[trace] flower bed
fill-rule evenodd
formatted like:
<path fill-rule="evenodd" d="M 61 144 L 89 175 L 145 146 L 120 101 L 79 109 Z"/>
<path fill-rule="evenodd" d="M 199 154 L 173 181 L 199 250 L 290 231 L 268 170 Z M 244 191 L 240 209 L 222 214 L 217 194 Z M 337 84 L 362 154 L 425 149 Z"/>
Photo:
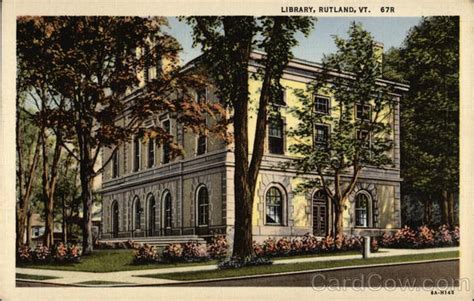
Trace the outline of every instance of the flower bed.
<path fill-rule="evenodd" d="M 62 243 L 58 243 L 50 249 L 46 246 L 39 244 L 33 249 L 28 246 L 24 245 L 18 248 L 17 253 L 17 258 L 18 262 L 25 263 L 49 263 L 53 262 L 58 263 L 76 263 L 80 262 L 80 257 L 81 253 L 78 247 L 74 245 L 65 245 Z"/>
<path fill-rule="evenodd" d="M 155 248 L 152 246 L 147 245 L 149 244 L 144 244 L 144 245 L 138 248 L 134 251 L 134 263 L 137 264 L 143 264 L 156 263 L 160 261 L 159 255 Z"/>
<path fill-rule="evenodd" d="M 332 252 L 361 250 L 362 246 L 362 238 L 357 236 L 350 235 L 337 237 L 336 239 L 330 236 L 318 239 L 313 235 L 308 233 L 303 236 L 291 238 L 284 237 L 277 240 L 275 238 L 269 237 L 261 243 L 254 242 L 253 246 L 255 252 L 258 257 L 265 257 L 288 256 L 308 254 L 328 253 Z M 371 251 L 374 252 L 378 251 L 378 243 L 376 239 L 372 239 L 371 244 Z"/>
<path fill-rule="evenodd" d="M 449 229 L 445 224 L 436 229 L 431 229 L 426 226 L 422 226 L 416 229 L 416 230 L 406 226 L 393 233 L 388 233 L 384 234 L 380 241 L 380 246 L 388 248 L 422 248 L 441 247 L 458 246 L 460 238 L 459 227 L 455 227 L 454 229 Z"/>

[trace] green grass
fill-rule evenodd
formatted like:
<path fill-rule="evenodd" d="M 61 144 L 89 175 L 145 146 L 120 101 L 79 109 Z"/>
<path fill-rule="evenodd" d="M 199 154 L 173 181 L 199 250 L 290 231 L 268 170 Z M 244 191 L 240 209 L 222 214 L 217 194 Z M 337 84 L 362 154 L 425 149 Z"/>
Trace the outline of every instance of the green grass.
<path fill-rule="evenodd" d="M 357 255 L 362 253 L 359 251 L 342 251 L 340 252 L 326 253 L 316 254 L 294 255 L 296 256 L 286 256 L 272 257 L 272 260 L 276 261 L 280 260 L 291 259 L 300 259 L 318 257 L 331 257 L 336 256 L 353 255 Z M 377 251 L 380 252 L 388 252 L 386 251 Z"/>
<path fill-rule="evenodd" d="M 83 256 L 80 263 L 74 264 L 60 264 L 56 263 L 42 264 L 17 264 L 17 267 L 39 269 L 60 270 L 73 271 L 94 272 L 98 273 L 105 272 L 111 272 L 135 270 L 155 269 L 188 266 L 192 266 L 213 264 L 217 264 L 217 261 L 213 260 L 204 262 L 194 263 L 153 264 L 143 265 L 137 265 L 133 264 L 133 250 L 94 250 L 92 255 Z"/>
<path fill-rule="evenodd" d="M 459 257 L 459 251 L 448 251 L 450 252 L 411 255 L 391 256 L 387 257 L 363 259 L 343 260 L 330 260 L 322 262 L 312 262 L 288 264 L 260 266 L 252 267 L 246 267 L 238 269 L 220 270 L 172 273 L 160 274 L 141 275 L 136 277 L 144 277 L 185 281 L 209 279 L 216 279 L 230 277 L 270 274 L 276 273 L 309 270 L 342 267 L 347 267 L 360 265 L 407 262 L 413 261 L 456 258 Z"/>
<path fill-rule="evenodd" d="M 87 281 L 75 283 L 75 284 L 84 285 L 112 285 L 119 284 L 117 285 L 124 284 L 130 284 L 125 282 L 106 281 L 97 280 L 93 280 L 91 281 Z"/>
<path fill-rule="evenodd" d="M 16 277 L 17 279 L 32 280 L 45 280 L 58 279 L 59 277 L 50 276 L 40 275 L 32 275 L 28 274 L 16 273 Z"/>

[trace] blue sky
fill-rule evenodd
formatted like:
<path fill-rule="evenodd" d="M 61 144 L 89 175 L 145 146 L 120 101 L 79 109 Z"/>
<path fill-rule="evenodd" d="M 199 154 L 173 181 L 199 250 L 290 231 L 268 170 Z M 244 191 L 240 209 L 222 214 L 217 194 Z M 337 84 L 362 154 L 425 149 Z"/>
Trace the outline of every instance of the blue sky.
<path fill-rule="evenodd" d="M 299 37 L 300 43 L 293 51 L 296 58 L 304 59 L 315 62 L 320 62 L 324 54 L 330 54 L 336 50 L 333 40 L 332 35 L 338 35 L 342 37 L 347 37 L 346 33 L 349 27 L 350 22 L 354 21 L 362 23 L 364 28 L 372 33 L 376 41 L 383 43 L 386 50 L 392 47 L 399 47 L 403 42 L 409 29 L 413 26 L 418 24 L 421 19 L 420 17 L 362 17 L 358 18 L 344 17 L 319 17 L 314 29 L 308 38 L 301 36 Z M 196 49 L 192 47 L 192 43 L 191 28 L 183 22 L 179 22 L 176 18 L 170 17 L 169 20 L 170 27 L 167 31 L 175 37 L 181 43 L 183 50 L 181 57 L 184 63 L 194 58 L 200 54 L 199 45 Z"/>

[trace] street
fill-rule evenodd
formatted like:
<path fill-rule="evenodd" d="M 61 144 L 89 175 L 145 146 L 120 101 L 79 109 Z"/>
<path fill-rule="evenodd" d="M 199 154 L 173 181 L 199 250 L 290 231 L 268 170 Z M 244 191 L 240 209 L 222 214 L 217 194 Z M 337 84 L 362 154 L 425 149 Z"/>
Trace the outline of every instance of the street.
<path fill-rule="evenodd" d="M 277 276 L 272 276 L 235 280 L 231 280 L 204 282 L 187 284 L 181 284 L 187 286 L 238 286 L 261 287 L 269 286 L 280 287 L 298 287 L 313 286 L 313 278 L 315 287 L 351 287 L 396 287 L 405 286 L 422 287 L 420 286 L 431 287 L 438 282 L 441 287 L 446 286 L 446 280 L 449 286 L 458 285 L 459 273 L 459 260 L 451 260 L 448 261 L 391 266 L 374 267 L 351 269 L 347 269 L 323 272 L 316 272 Z"/>

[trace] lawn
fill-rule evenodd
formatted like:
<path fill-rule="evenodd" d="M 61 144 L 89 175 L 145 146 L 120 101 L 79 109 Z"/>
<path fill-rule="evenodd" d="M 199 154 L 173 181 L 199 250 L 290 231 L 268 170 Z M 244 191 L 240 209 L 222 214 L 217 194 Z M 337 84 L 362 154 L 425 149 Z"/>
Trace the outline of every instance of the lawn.
<path fill-rule="evenodd" d="M 330 260 L 322 262 L 311 262 L 290 264 L 272 265 L 248 267 L 238 269 L 203 271 L 157 274 L 141 275 L 136 277 L 145 277 L 185 281 L 209 279 L 215 279 L 232 277 L 258 275 L 298 271 L 321 269 L 340 267 L 348 267 L 352 266 L 373 264 L 396 263 L 416 261 L 427 260 L 459 258 L 459 251 L 448 251 L 450 252 L 411 255 L 393 256 L 377 258 L 345 260 Z"/>
<path fill-rule="evenodd" d="M 217 260 L 213 260 L 200 263 L 176 263 L 170 264 L 166 263 L 143 265 L 137 265 L 133 264 L 133 250 L 127 250 L 122 249 L 118 250 L 97 250 L 93 251 L 93 254 L 87 256 L 83 256 L 80 263 L 76 264 L 60 264 L 56 263 L 42 264 L 17 264 L 17 267 L 24 268 L 44 269 L 55 270 L 77 271 L 102 273 L 103 272 L 111 272 L 135 270 L 155 269 L 176 267 L 202 265 L 217 264 Z"/>
<path fill-rule="evenodd" d="M 133 264 L 133 250 L 123 249 L 118 249 L 116 250 L 95 250 L 92 255 L 82 257 L 80 263 L 76 264 L 60 264 L 56 263 L 42 264 L 17 264 L 17 267 L 24 268 L 59 270 L 73 271 L 94 272 L 111 272 L 137 270 L 156 269 L 178 267 L 182 267 L 217 264 L 218 260 L 211 260 L 203 262 L 193 263 L 166 263 L 143 265 L 137 265 Z M 295 256 L 274 257 L 272 260 L 277 261 L 283 259 L 290 259 L 327 256 L 335 256 L 361 254 L 357 251 L 349 251 L 345 252 L 340 252 L 321 254 L 314 254 Z"/>
<path fill-rule="evenodd" d="M 125 282 L 105 281 L 97 280 L 93 280 L 91 281 L 87 281 L 75 283 L 75 284 L 82 285 L 113 285 L 130 284 Z"/>
<path fill-rule="evenodd" d="M 16 273 L 16 279 L 29 280 L 45 280 L 58 279 L 58 277 L 41 275 L 32 275 L 28 274 Z"/>

